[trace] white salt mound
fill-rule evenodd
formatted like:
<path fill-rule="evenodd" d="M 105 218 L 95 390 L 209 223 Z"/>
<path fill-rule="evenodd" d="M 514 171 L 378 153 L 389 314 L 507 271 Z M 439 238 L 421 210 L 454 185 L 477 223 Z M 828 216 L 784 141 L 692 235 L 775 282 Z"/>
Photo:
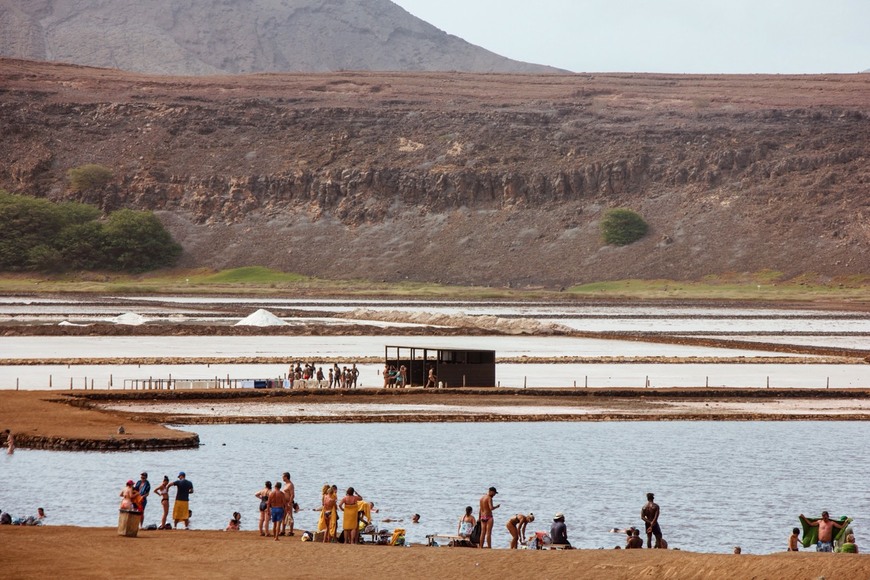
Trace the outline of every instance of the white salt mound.
<path fill-rule="evenodd" d="M 147 319 L 139 314 L 131 312 L 128 312 L 108 320 L 116 324 L 138 326 L 146 323 Z"/>
<path fill-rule="evenodd" d="M 245 318 L 234 324 L 237 326 L 254 326 L 258 327 L 279 326 L 287 325 L 287 323 L 265 309 L 259 309 Z"/>
<path fill-rule="evenodd" d="M 62 321 L 57 324 L 60 326 L 68 326 L 81 327 L 85 327 L 90 326 L 89 324 L 71 323 L 73 322 L 66 321 Z"/>

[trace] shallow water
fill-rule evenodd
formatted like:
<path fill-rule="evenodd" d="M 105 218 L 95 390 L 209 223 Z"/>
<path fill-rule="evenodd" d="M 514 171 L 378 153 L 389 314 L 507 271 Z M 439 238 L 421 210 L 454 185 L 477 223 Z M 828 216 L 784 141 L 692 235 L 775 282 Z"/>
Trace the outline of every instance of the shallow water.
<path fill-rule="evenodd" d="M 296 516 L 301 528 L 315 526 L 322 483 L 352 486 L 382 509 L 378 517 L 402 518 L 411 541 L 423 543 L 426 533 L 452 533 L 465 505 L 473 505 L 490 484 L 499 488 L 493 543 L 500 548 L 507 545 L 506 519 L 516 512 L 534 512 L 539 519 L 528 530 L 548 529 L 553 512 L 565 512 L 572 544 L 584 548 L 612 547 L 625 541 L 621 535 L 607 533 L 610 528 L 641 524 L 639 513 L 646 492 L 653 491 L 662 509 L 661 526 L 672 547 L 703 552 L 730 552 L 735 544 L 752 554 L 782 551 L 799 512 L 816 516 L 823 510 L 856 518 L 854 526 L 858 535 L 870 516 L 870 502 L 861 483 L 870 477 L 870 464 L 856 457 L 857 444 L 870 438 L 870 424 L 854 422 L 677 422 L 621 423 L 281 425 L 195 426 L 203 444 L 199 449 L 161 452 L 81 453 L 21 450 L 0 458 L 0 507 L 17 515 L 34 514 L 37 506 L 45 506 L 51 525 L 115 526 L 119 493 L 124 481 L 147 469 L 153 482 L 184 469 L 196 488 L 191 503 L 194 528 L 223 528 L 233 511 L 241 511 L 244 530 L 256 529 L 257 501 L 253 496 L 265 479 L 273 480 L 289 469 L 297 486 L 297 501 L 305 510 Z M 156 501 L 146 511 L 146 523 L 156 522 Z M 421 525 L 406 522 L 413 512 L 421 513 Z"/>

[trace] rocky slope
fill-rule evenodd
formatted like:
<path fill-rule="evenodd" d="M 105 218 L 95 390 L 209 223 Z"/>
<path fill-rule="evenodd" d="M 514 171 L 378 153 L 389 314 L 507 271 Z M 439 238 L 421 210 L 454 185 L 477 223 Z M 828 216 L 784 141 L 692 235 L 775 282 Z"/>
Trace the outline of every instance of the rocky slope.
<path fill-rule="evenodd" d="M 112 167 L 116 180 L 105 189 L 74 196 L 109 210 L 124 206 L 155 209 L 186 249 L 182 264 L 221 267 L 256 264 L 325 277 L 556 287 L 585 281 L 632 278 L 696 279 L 706 275 L 774 269 L 791 276 L 809 272 L 831 277 L 870 273 L 870 78 L 866 75 L 814 76 L 516 75 L 346 73 L 221 77 L 159 78 L 72 66 L 0 59 L 0 118 L 4 147 L 0 148 L 0 188 L 68 199 L 66 170 L 90 162 Z M 602 245 L 597 224 L 606 209 L 623 206 L 640 211 L 652 228 L 646 239 L 622 249 Z"/>
<path fill-rule="evenodd" d="M 196 75 L 291 71 L 304 72 L 348 70 L 451 70 L 477 72 L 543 72 L 556 69 L 509 60 L 446 33 L 417 18 L 389 0 L 151 0 L 142 3 L 123 0 L 0 0 L 0 56 L 65 62 L 155 74 Z"/>

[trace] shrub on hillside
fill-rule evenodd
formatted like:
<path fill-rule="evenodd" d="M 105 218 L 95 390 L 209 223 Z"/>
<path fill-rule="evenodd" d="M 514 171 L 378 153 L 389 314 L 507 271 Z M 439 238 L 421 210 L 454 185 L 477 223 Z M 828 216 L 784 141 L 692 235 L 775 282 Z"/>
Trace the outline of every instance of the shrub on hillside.
<path fill-rule="evenodd" d="M 113 177 L 112 170 L 102 165 L 94 164 L 88 164 L 68 170 L 68 177 L 71 190 L 75 192 L 81 192 L 105 187 Z"/>
<path fill-rule="evenodd" d="M 619 208 L 608 211 L 601 223 L 601 230 L 603 239 L 607 244 L 616 245 L 628 245 L 642 238 L 648 232 L 648 225 L 638 213 L 628 209 Z"/>
<path fill-rule="evenodd" d="M 0 270 L 15 271 L 27 270 L 52 271 L 100 269 L 142 271 L 172 265 L 182 251 L 152 212 L 122 210 L 110 214 L 104 222 L 98 221 L 100 211 L 88 205 L 70 202 L 55 204 L 47 200 L 10 194 L 0 190 Z"/>

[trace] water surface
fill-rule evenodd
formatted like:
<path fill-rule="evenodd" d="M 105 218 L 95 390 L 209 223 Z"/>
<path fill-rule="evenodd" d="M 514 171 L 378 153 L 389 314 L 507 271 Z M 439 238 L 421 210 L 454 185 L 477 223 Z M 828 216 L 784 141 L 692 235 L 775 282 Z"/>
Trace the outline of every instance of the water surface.
<path fill-rule="evenodd" d="M 782 551 L 798 514 L 817 515 L 823 510 L 854 517 L 858 534 L 870 517 L 870 500 L 862 483 L 870 478 L 870 465 L 855 454 L 870 436 L 870 424 L 855 422 L 639 422 L 633 423 L 244 425 L 195 426 L 203 444 L 199 449 L 162 452 L 83 453 L 19 450 L 13 455 L 0 457 L 0 507 L 17 515 L 34 514 L 37 506 L 45 506 L 51 525 L 114 526 L 117 521 L 118 494 L 126 480 L 147 469 L 153 482 L 184 469 L 196 487 L 191 503 L 194 528 L 223 528 L 234 510 L 242 513 L 243 530 L 256 528 L 257 501 L 253 496 L 265 479 L 273 480 L 289 469 L 296 483 L 298 503 L 305 509 L 296 519 L 302 528 L 315 526 L 321 484 L 331 482 L 343 489 L 351 485 L 382 509 L 379 517 L 404 518 L 411 541 L 422 542 L 426 534 L 452 532 L 466 505 L 473 505 L 491 484 L 498 488 L 494 544 L 502 548 L 508 544 L 504 521 L 516 512 L 534 512 L 539 518 L 528 530 L 547 529 L 553 513 L 565 512 L 572 543 L 583 548 L 611 547 L 624 542 L 621 536 L 607 533 L 610 528 L 641 524 L 639 513 L 647 491 L 653 491 L 662 509 L 661 527 L 672 547 L 705 552 L 730 552 L 735 544 L 752 553 Z M 146 511 L 146 523 L 155 522 L 156 502 Z M 419 526 L 406 521 L 414 512 L 422 514 Z M 34 473 L 43 484 L 34 486 Z"/>

